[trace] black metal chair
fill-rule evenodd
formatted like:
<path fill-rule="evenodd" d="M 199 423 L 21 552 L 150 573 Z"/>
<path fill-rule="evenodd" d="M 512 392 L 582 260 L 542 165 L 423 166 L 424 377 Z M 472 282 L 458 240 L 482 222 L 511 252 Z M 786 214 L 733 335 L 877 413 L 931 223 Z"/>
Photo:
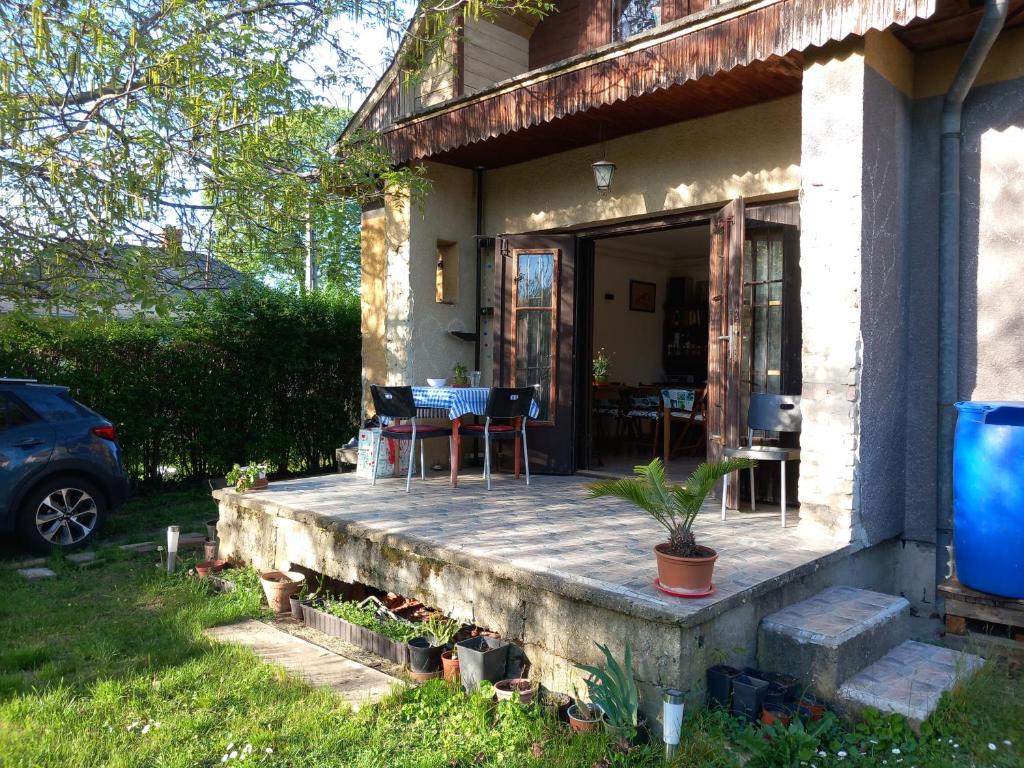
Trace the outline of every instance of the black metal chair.
<path fill-rule="evenodd" d="M 441 426 L 429 425 L 418 426 L 416 417 L 417 411 L 411 386 L 387 386 L 371 385 L 371 393 L 377 415 L 382 421 L 381 429 L 378 434 L 374 448 L 374 464 L 371 485 L 375 485 L 376 475 L 376 465 L 379 460 L 380 447 L 384 437 L 400 441 L 411 441 L 409 463 L 407 473 L 406 493 L 410 492 L 412 469 L 415 459 L 416 440 L 447 437 L 449 441 L 449 450 L 451 454 L 451 430 Z M 425 463 L 423 445 L 421 441 L 420 452 L 421 478 L 425 480 Z M 409 423 L 399 424 L 395 422 L 405 419 Z M 388 419 L 388 424 L 384 424 L 383 419 Z"/>
<path fill-rule="evenodd" d="M 526 481 L 530 485 L 530 477 L 526 430 L 529 413 L 536 391 L 535 387 L 511 388 L 494 387 L 490 389 L 486 407 L 484 424 L 465 425 L 460 427 L 460 434 L 483 436 L 485 448 L 484 473 L 488 490 L 491 490 L 491 440 L 515 440 L 515 462 L 518 466 L 520 456 L 519 447 L 520 441 L 522 446 L 522 456 L 525 463 Z M 494 419 L 511 422 L 511 424 L 493 424 Z M 519 469 L 516 465 L 515 475 L 518 480 Z"/>
<path fill-rule="evenodd" d="M 800 433 L 801 426 L 800 396 L 794 396 L 759 393 L 751 395 L 748 411 L 748 432 L 747 445 L 739 448 L 725 448 L 723 452 L 725 458 L 748 458 L 760 461 L 780 461 L 780 497 L 781 525 L 785 528 L 786 518 L 786 461 L 800 459 L 799 448 L 789 448 L 776 445 L 755 445 L 754 431 L 789 433 Z M 728 488 L 728 475 L 723 482 L 721 519 L 726 521 L 726 512 Z M 754 471 L 751 467 L 751 510 L 756 511 Z"/>

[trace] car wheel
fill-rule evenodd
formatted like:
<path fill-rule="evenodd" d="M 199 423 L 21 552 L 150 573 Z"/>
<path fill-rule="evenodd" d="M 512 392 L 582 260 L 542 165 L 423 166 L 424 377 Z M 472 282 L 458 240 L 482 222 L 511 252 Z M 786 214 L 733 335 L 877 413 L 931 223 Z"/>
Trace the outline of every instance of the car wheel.
<path fill-rule="evenodd" d="M 69 551 L 87 545 L 101 526 L 106 514 L 106 503 L 102 493 L 92 482 L 76 477 L 58 477 L 45 481 L 31 491 L 25 499 L 19 520 L 19 532 L 26 545 L 35 552 L 45 553 L 57 550 Z"/>

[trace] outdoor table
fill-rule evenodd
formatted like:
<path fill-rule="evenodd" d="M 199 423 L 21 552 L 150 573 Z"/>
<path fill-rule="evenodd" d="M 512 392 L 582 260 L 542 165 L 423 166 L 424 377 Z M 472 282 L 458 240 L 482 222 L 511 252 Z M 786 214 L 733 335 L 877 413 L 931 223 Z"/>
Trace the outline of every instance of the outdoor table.
<path fill-rule="evenodd" d="M 451 461 L 451 484 L 457 487 L 461 450 L 460 426 L 462 417 L 468 415 L 485 416 L 490 387 L 412 387 L 414 402 L 417 408 L 440 410 L 447 410 L 452 423 L 452 439 L 453 445 Z M 530 406 L 530 418 L 539 417 L 539 406 L 535 399 Z M 517 449 L 515 455 L 515 474 L 519 474 L 521 457 L 517 438 Z"/>

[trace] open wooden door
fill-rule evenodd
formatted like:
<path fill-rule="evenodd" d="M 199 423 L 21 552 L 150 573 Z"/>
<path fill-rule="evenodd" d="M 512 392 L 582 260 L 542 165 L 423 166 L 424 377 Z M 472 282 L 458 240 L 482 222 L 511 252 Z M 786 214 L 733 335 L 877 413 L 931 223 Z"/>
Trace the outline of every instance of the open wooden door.
<path fill-rule="evenodd" d="M 742 198 L 737 198 L 728 204 L 711 219 L 711 239 L 709 299 L 709 330 L 707 419 L 708 451 L 708 461 L 722 460 L 724 447 L 739 447 L 741 412 L 740 384 L 744 242 L 744 224 L 745 206 Z M 738 483 L 731 483 L 729 489 L 728 506 L 735 508 Z"/>
<path fill-rule="evenodd" d="M 575 345 L 574 341 L 576 239 L 574 235 L 517 235 L 499 237 L 496 250 L 496 301 L 500 313 L 496 325 L 494 382 L 501 386 L 536 386 L 541 413 L 537 421 L 531 421 L 528 436 L 531 471 L 553 474 L 572 474 L 575 469 L 575 430 L 573 400 L 575 364 Z"/>

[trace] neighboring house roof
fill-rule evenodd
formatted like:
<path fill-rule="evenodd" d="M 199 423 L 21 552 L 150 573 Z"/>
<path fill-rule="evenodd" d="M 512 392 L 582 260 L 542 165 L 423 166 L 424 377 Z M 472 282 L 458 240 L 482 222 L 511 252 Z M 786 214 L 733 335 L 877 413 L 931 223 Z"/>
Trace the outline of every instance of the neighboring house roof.
<path fill-rule="evenodd" d="M 530 158 L 541 144 L 546 153 L 597 142 L 599 131 L 607 138 L 799 92 L 806 50 L 873 31 L 918 24 L 934 17 L 940 25 L 958 21 L 957 38 L 971 35 L 974 9 L 946 0 L 731 0 L 666 23 L 623 41 L 601 46 L 543 67 L 527 70 L 473 93 L 454 92 L 451 98 L 429 104 L 410 103 L 396 59 L 350 122 L 346 136 L 360 129 L 379 131 L 396 164 L 429 158 L 458 165 L 492 167 Z M 487 142 L 502 137 L 501 155 L 497 159 Z M 914 29 L 903 31 L 905 44 L 915 47 Z M 457 46 L 455 69 L 462 67 L 463 47 Z"/>
<path fill-rule="evenodd" d="M 188 295 L 211 291 L 224 292 L 240 285 L 247 279 L 245 275 L 227 264 L 215 258 L 191 251 L 182 251 L 174 260 L 180 263 L 161 270 L 157 286 L 167 295 L 183 298 Z M 134 245 L 94 246 L 87 244 L 78 244 L 83 249 L 95 249 L 100 258 L 108 258 L 108 249 L 114 252 L 115 258 L 129 260 L 141 252 L 149 259 L 167 257 L 165 248 Z M 78 315 L 74 307 L 47 306 L 44 299 L 47 289 L 46 283 L 35 286 L 40 297 L 38 303 L 40 314 L 54 314 L 64 317 L 72 317 Z M 124 293 L 124 301 L 116 306 L 115 313 L 120 316 L 131 316 L 138 313 L 140 308 L 129 300 L 126 289 L 119 285 L 111 285 L 110 292 L 113 298 Z M 16 306 L 10 301 L 0 301 L 0 314 L 12 311 Z M 65 245 L 65 251 L 75 248 L 74 244 Z"/>

